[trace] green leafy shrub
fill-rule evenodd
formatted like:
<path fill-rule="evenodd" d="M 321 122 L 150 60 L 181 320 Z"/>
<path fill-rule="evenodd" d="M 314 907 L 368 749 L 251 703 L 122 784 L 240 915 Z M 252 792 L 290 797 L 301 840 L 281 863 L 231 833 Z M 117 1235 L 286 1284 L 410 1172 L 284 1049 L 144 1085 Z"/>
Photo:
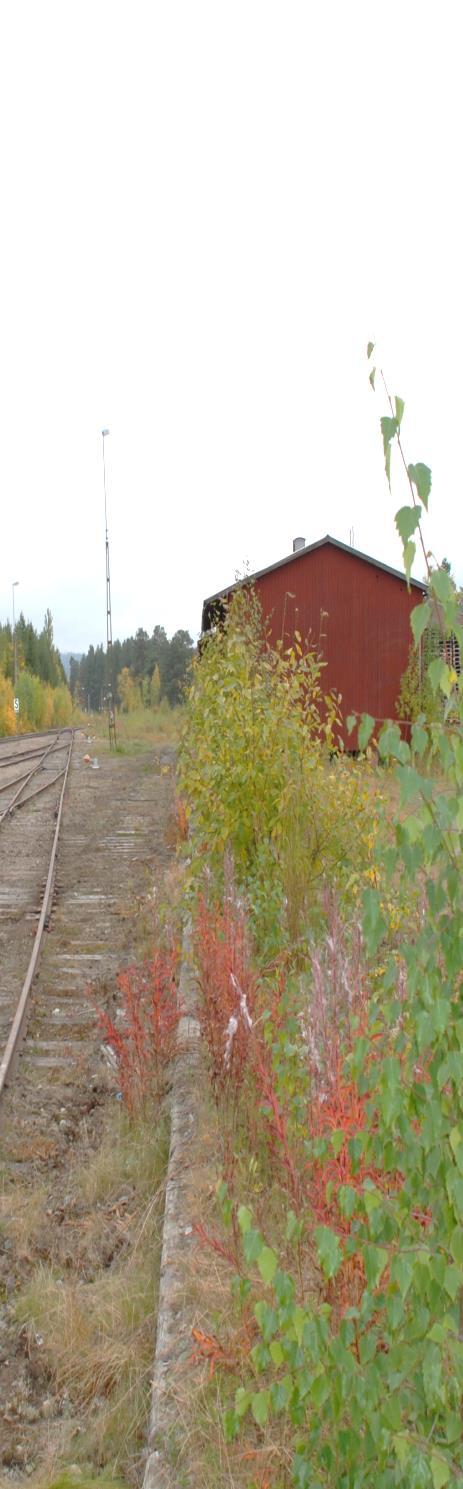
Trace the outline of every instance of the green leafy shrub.
<path fill-rule="evenodd" d="M 297 632 L 293 647 L 284 652 L 267 646 L 260 605 L 251 587 L 245 587 L 232 597 L 223 624 L 205 641 L 199 658 L 195 660 L 180 748 L 179 775 L 190 818 L 191 873 L 197 877 L 205 863 L 218 889 L 223 889 L 224 854 L 231 854 L 237 884 L 245 888 L 258 944 L 267 956 L 275 954 L 285 939 L 294 946 L 307 929 L 325 873 L 335 873 L 347 883 L 355 864 L 364 867 L 368 864 L 371 805 L 362 775 L 353 761 L 334 755 L 338 740 L 339 710 L 336 696 L 322 692 L 323 660 L 315 651 L 303 649 Z"/>
<path fill-rule="evenodd" d="M 415 646 L 411 646 L 406 670 L 402 676 L 400 690 L 396 705 L 396 712 L 399 720 L 406 722 L 415 722 L 420 716 L 424 716 L 428 722 L 436 722 L 440 715 L 439 701 L 434 694 L 428 677 L 427 662 L 423 663 Z"/>
<path fill-rule="evenodd" d="M 410 744 L 402 738 L 398 724 L 386 724 L 379 737 L 380 758 L 393 770 L 393 832 L 379 836 L 375 852 L 380 889 L 374 883 L 363 891 L 363 935 L 370 976 L 370 995 L 353 1045 L 344 1052 L 342 1082 L 358 1100 L 354 1123 L 322 1124 L 305 1145 L 307 1168 L 325 1178 L 324 1199 L 330 1223 L 310 1222 L 320 1277 L 318 1291 L 306 1302 L 297 1265 L 285 1265 L 283 1246 L 270 1246 L 245 1205 L 239 1215 L 258 1332 L 247 1380 L 238 1390 L 226 1424 L 231 1439 L 249 1415 L 261 1430 L 281 1419 L 292 1430 L 292 1483 L 301 1489 L 441 1489 L 455 1489 L 463 1480 L 463 973 L 463 701 L 455 671 L 447 660 L 446 639 L 454 637 L 462 648 L 463 634 L 454 590 L 445 568 L 429 573 L 429 597 L 411 616 L 415 644 L 431 622 L 441 627 L 442 650 L 429 664 L 428 679 L 439 721 L 427 726 L 420 720 L 412 725 Z M 408 574 L 414 559 L 414 533 L 421 535 L 422 506 L 426 509 L 432 479 L 427 466 L 407 466 L 413 504 L 396 514 Z M 422 908 L 395 946 L 390 946 L 383 893 L 418 885 Z M 399 442 L 404 405 L 398 398 L 381 421 L 388 479 L 393 441 Z M 345 1183 L 333 1183 L 333 1161 L 346 1153 Z M 285 1241 L 301 1232 L 289 1214 Z"/>

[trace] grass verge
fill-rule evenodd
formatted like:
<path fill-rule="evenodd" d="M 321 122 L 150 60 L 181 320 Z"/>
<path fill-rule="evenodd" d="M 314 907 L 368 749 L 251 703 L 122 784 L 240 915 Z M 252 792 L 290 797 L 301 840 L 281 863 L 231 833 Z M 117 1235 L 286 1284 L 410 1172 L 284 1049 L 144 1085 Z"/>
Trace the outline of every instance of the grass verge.
<path fill-rule="evenodd" d="M 116 719 L 117 751 L 127 754 L 134 754 L 151 747 L 177 744 L 184 716 L 183 706 L 172 707 L 165 701 L 155 709 L 140 708 L 126 714 L 118 713 Z M 82 728 L 97 741 L 100 749 L 107 744 L 107 715 L 102 713 L 82 715 Z"/>
<path fill-rule="evenodd" d="M 148 1110 L 133 1120 L 115 1104 L 107 1120 L 101 1143 L 89 1159 L 71 1166 L 67 1180 L 68 1193 L 64 1223 L 51 1236 L 48 1254 L 43 1258 L 43 1208 L 32 1201 L 20 1205 L 22 1246 L 29 1207 L 28 1256 L 33 1259 L 35 1250 L 42 1251 L 42 1258 L 30 1261 L 27 1278 L 15 1300 L 15 1320 L 22 1330 L 29 1358 L 40 1352 L 40 1362 L 52 1398 L 60 1412 L 59 1421 L 47 1423 L 47 1478 L 38 1469 L 31 1481 L 38 1489 L 52 1480 L 61 1486 L 73 1464 L 80 1485 L 101 1474 L 113 1481 L 138 1482 L 147 1429 L 154 1344 L 168 1134 L 166 1122 Z M 3 1222 L 14 1237 L 17 1226 L 16 1216 Z M 44 1441 L 33 1457 L 38 1465 L 44 1450 Z"/>

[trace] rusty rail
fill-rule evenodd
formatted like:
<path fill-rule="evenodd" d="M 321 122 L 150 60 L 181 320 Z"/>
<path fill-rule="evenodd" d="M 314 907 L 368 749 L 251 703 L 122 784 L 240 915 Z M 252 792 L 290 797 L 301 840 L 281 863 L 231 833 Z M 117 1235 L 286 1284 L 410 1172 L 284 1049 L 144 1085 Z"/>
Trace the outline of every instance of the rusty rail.
<path fill-rule="evenodd" d="M 33 767 L 31 771 L 26 773 L 9 784 L 13 787 L 17 786 L 18 788 L 8 804 L 0 814 L 0 827 L 5 819 L 12 813 L 20 797 L 24 792 L 28 783 L 33 777 L 42 767 L 45 760 L 55 749 L 64 748 L 60 742 L 63 731 L 60 731 L 52 741 L 46 750 L 41 752 L 39 760 Z"/>
<path fill-rule="evenodd" d="M 74 735 L 72 732 L 57 814 L 57 818 L 44 894 L 31 956 L 6 1046 L 0 1064 L 0 1098 L 13 1067 L 23 1035 L 26 1021 L 29 996 L 40 953 L 42 938 L 52 897 L 53 881 L 64 797 L 73 748 Z"/>

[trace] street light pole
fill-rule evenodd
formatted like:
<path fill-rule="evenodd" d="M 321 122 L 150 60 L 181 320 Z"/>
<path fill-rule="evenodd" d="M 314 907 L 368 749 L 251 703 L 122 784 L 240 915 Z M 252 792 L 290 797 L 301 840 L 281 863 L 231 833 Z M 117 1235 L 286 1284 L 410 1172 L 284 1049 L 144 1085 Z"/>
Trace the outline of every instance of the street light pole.
<path fill-rule="evenodd" d="M 16 699 L 17 689 L 17 642 L 16 633 L 15 610 L 15 588 L 18 587 L 19 581 L 12 582 L 12 600 L 13 622 L 13 679 L 15 728 L 17 717 L 17 703 Z"/>
<path fill-rule="evenodd" d="M 109 429 L 102 429 L 102 436 L 104 492 L 105 520 L 106 575 L 106 613 L 107 647 L 106 659 L 107 681 L 106 695 L 108 712 L 108 728 L 110 749 L 116 748 L 115 712 L 112 691 L 112 621 L 110 575 L 109 542 L 107 512 L 106 473 L 105 460 L 105 439 L 109 434 Z"/>
<path fill-rule="evenodd" d="M 13 643 L 14 671 L 14 692 L 16 696 L 17 682 L 17 651 L 16 634 L 15 611 L 15 596 L 14 592 L 16 587 L 18 587 L 19 581 L 14 581 L 12 584 L 12 598 L 13 620 Z"/>

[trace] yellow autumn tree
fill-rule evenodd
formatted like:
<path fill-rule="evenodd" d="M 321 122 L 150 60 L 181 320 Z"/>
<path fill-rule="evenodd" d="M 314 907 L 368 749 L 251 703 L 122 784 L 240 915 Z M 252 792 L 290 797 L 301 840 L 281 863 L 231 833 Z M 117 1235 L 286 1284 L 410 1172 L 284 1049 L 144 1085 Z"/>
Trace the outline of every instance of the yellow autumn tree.
<path fill-rule="evenodd" d="M 13 706 L 13 691 L 12 686 L 8 679 L 0 672 L 0 735 L 8 735 L 15 732 L 15 716 Z"/>
<path fill-rule="evenodd" d="M 123 713 L 130 713 L 137 709 L 141 703 L 141 698 L 139 685 L 135 682 L 128 667 L 124 667 L 118 677 L 117 684 L 117 691 L 120 701 Z"/>

